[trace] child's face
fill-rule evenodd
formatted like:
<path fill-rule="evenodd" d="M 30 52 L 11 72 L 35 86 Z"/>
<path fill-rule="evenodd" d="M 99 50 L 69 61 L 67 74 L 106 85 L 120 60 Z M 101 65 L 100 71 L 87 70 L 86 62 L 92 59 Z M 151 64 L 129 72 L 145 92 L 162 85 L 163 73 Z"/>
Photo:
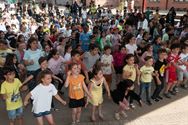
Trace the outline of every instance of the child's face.
<path fill-rule="evenodd" d="M 184 50 L 183 48 L 183 52 L 187 54 L 188 52 L 188 48 L 187 46 Z"/>
<path fill-rule="evenodd" d="M 176 49 L 172 49 L 172 53 L 174 54 L 178 54 L 180 50 L 180 48 L 174 48 Z"/>
<path fill-rule="evenodd" d="M 13 63 L 16 64 L 17 62 L 17 58 L 15 56 L 13 59 Z"/>
<path fill-rule="evenodd" d="M 149 51 L 153 51 L 153 46 L 150 46 Z"/>
<path fill-rule="evenodd" d="M 160 53 L 159 55 L 159 59 L 163 59 L 161 60 L 167 59 L 167 53 L 163 52 L 165 53 Z"/>
<path fill-rule="evenodd" d="M 81 67 L 78 65 L 74 65 L 71 70 L 72 74 L 77 75 L 80 73 Z"/>
<path fill-rule="evenodd" d="M 111 53 L 111 49 L 107 49 L 106 51 L 105 49 L 105 54 L 108 55 L 112 54 Z"/>
<path fill-rule="evenodd" d="M 76 54 L 73 58 L 74 60 L 79 61 L 80 59 L 80 54 Z"/>
<path fill-rule="evenodd" d="M 72 50 L 72 47 L 69 47 L 68 50 L 69 54 Z"/>
<path fill-rule="evenodd" d="M 126 48 L 124 46 L 122 49 L 121 47 L 121 52 L 122 54 L 126 54 Z"/>
<path fill-rule="evenodd" d="M 104 78 L 103 77 L 103 72 L 101 70 L 97 73 L 98 74 L 94 76 L 98 79 Z"/>
<path fill-rule="evenodd" d="M 146 61 L 146 64 L 150 66 L 152 66 L 154 62 L 153 59 L 148 59 L 150 60 Z"/>
<path fill-rule="evenodd" d="M 14 80 L 15 76 L 15 72 L 14 71 L 12 72 L 8 72 L 5 76 L 6 80 L 12 80 L 10 81 Z"/>
<path fill-rule="evenodd" d="M 43 69 L 47 69 L 48 68 L 48 64 L 47 60 L 43 61 L 41 64 L 41 68 Z"/>
<path fill-rule="evenodd" d="M 53 56 L 54 59 L 58 59 L 60 55 L 58 51 L 56 54 L 56 55 Z"/>
<path fill-rule="evenodd" d="M 130 39 L 130 43 L 134 43 L 132 44 L 136 43 L 136 39 L 137 38 L 133 37 Z"/>
<path fill-rule="evenodd" d="M 98 54 L 98 48 L 95 48 L 93 51 L 94 56 L 95 55 Z"/>
<path fill-rule="evenodd" d="M 44 84 L 49 85 L 52 81 L 52 75 L 51 74 L 47 74 L 44 76 L 45 77 L 41 79 Z"/>
<path fill-rule="evenodd" d="M 49 45 L 46 45 L 45 48 L 45 52 L 50 52 L 51 49 Z"/>
<path fill-rule="evenodd" d="M 131 65 L 134 64 L 134 57 L 132 57 L 126 60 L 127 64 Z"/>

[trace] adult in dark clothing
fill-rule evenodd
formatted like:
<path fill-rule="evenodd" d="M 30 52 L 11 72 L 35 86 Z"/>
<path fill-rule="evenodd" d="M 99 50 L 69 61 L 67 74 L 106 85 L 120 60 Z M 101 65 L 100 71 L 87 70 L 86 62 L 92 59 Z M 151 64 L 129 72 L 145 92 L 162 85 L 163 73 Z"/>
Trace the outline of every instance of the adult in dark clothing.
<path fill-rule="evenodd" d="M 166 16 L 166 23 L 168 23 L 172 25 L 173 27 L 174 25 L 174 20 L 176 16 L 175 8 L 173 6 L 169 11 L 167 15 Z"/>

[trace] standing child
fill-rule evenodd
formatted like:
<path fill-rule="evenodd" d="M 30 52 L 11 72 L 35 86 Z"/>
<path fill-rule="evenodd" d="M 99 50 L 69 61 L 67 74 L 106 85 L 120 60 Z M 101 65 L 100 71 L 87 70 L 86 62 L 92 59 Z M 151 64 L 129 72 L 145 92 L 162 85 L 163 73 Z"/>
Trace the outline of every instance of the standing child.
<path fill-rule="evenodd" d="M 104 76 L 109 86 L 109 88 L 110 88 L 112 80 L 112 72 L 114 71 L 113 60 L 113 56 L 111 54 L 111 47 L 109 46 L 105 46 L 104 49 L 104 53 L 101 58 L 102 68 L 102 70 L 104 74 Z"/>
<path fill-rule="evenodd" d="M 91 81 L 89 85 L 89 90 L 92 96 L 92 97 L 89 101 L 92 105 L 92 114 L 91 119 L 94 123 L 96 120 L 95 114 L 97 106 L 99 111 L 98 113 L 100 114 L 98 114 L 100 119 L 103 120 L 104 120 L 102 111 L 103 95 L 103 83 L 107 91 L 108 95 L 109 98 L 110 96 L 110 91 L 107 83 L 103 75 L 102 71 L 99 67 L 95 67 L 93 70 L 93 73 L 94 77 L 89 81 Z"/>
<path fill-rule="evenodd" d="M 65 53 L 64 57 L 65 61 L 70 61 L 71 60 L 71 56 L 72 46 L 68 44 L 68 45 L 65 46 Z"/>
<path fill-rule="evenodd" d="M 179 44 L 172 44 L 170 48 L 171 49 L 171 53 L 168 56 L 167 61 L 169 62 L 167 66 L 166 73 L 166 81 L 167 85 L 165 90 L 164 95 L 166 98 L 171 98 L 170 94 L 172 95 L 176 95 L 176 92 L 174 88 L 177 83 L 177 75 L 176 71 L 179 67 L 178 68 L 177 64 L 179 60 L 180 59 L 178 54 L 179 54 L 180 47 Z"/>
<path fill-rule="evenodd" d="M 50 125 L 55 125 L 52 114 L 51 113 L 51 108 L 52 98 L 53 96 L 64 105 L 67 103 L 63 100 L 61 98 L 57 93 L 58 92 L 54 85 L 50 82 L 52 82 L 52 72 L 48 70 L 44 70 L 40 72 L 38 76 L 38 81 L 40 84 L 35 87 L 25 98 L 24 100 L 24 104 L 25 106 L 28 105 L 30 97 L 33 101 L 33 107 L 32 109 L 33 113 L 37 120 L 37 125 L 44 125 L 43 120 L 43 118 L 46 118 L 49 124 Z"/>
<path fill-rule="evenodd" d="M 8 113 L 9 123 L 9 125 L 15 125 L 15 121 L 18 120 L 19 124 L 19 125 L 23 125 L 23 107 L 22 100 L 20 95 L 20 91 L 25 89 L 23 88 L 24 84 L 22 85 L 19 79 L 15 78 L 15 70 L 13 68 L 5 67 L 3 68 L 3 72 L 5 79 L 6 80 L 2 83 L 1 88 L 0 94 L 2 94 L 3 98 L 6 102 L 6 109 Z"/>
<path fill-rule="evenodd" d="M 167 56 L 167 52 L 166 49 L 159 49 L 158 54 L 158 58 L 157 56 L 158 60 L 156 62 L 154 67 L 155 71 L 157 71 L 159 74 L 159 78 L 160 82 L 157 82 L 157 79 L 154 79 L 156 87 L 153 94 L 151 98 L 155 101 L 158 102 L 160 98 L 160 100 L 164 99 L 160 96 L 160 92 L 163 90 L 164 86 L 165 78 L 164 80 L 165 76 L 165 72 L 167 64 L 166 60 Z"/>
<path fill-rule="evenodd" d="M 69 70 L 67 74 L 67 78 L 65 83 L 65 87 L 69 87 L 69 107 L 72 108 L 72 124 L 75 124 L 80 122 L 81 111 L 82 107 L 86 106 L 85 105 L 84 92 L 85 91 L 90 98 L 91 98 L 91 97 L 87 88 L 84 81 L 84 76 L 80 74 L 80 70 L 81 70 L 79 65 L 77 63 L 73 63 L 69 65 Z"/>
<path fill-rule="evenodd" d="M 111 92 L 111 97 L 112 95 L 113 102 L 119 105 L 118 111 L 115 114 L 115 118 L 118 120 L 120 120 L 120 115 L 124 116 L 122 117 L 127 117 L 126 112 L 125 114 L 124 110 L 128 110 L 129 108 L 129 104 L 125 97 L 128 93 L 130 89 L 131 91 L 133 88 L 133 84 L 134 84 L 132 80 L 127 80 L 129 79 L 125 80 L 124 80 L 117 84 L 117 88 Z"/>
<path fill-rule="evenodd" d="M 150 100 L 150 93 L 152 78 L 152 76 L 156 76 L 156 79 L 158 79 L 158 74 L 156 71 L 154 74 L 154 69 L 152 65 L 153 65 L 153 58 L 151 56 L 147 56 L 146 58 L 145 56 L 145 65 L 141 67 L 140 72 L 141 72 L 140 79 L 141 82 L 140 87 L 140 96 L 142 97 L 144 89 L 146 92 L 146 101 L 148 105 L 152 105 L 151 101 Z"/>

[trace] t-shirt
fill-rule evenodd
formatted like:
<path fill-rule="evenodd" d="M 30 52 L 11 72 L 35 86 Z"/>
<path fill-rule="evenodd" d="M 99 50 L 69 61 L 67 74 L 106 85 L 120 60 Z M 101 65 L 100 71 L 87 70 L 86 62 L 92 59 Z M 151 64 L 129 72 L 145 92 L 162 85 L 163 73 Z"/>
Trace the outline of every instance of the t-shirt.
<path fill-rule="evenodd" d="M 9 110 L 14 110 L 19 108 L 22 107 L 23 103 L 22 105 L 22 100 L 20 95 L 20 91 L 19 90 L 22 85 L 20 80 L 16 78 L 15 78 L 13 83 L 10 83 L 6 81 L 3 82 L 1 86 L 1 92 L 0 92 L 1 94 L 5 94 L 7 96 L 6 101 L 6 109 Z"/>
<path fill-rule="evenodd" d="M 132 45 L 128 44 L 126 46 L 127 51 L 128 49 L 128 54 L 134 54 L 134 53 L 137 49 L 137 45 L 136 44 Z"/>
<path fill-rule="evenodd" d="M 159 78 L 164 78 L 165 74 L 166 66 L 167 65 L 166 61 L 161 62 L 160 60 L 157 60 L 154 67 L 155 70 L 158 71 L 159 75 Z"/>
<path fill-rule="evenodd" d="M 31 92 L 31 99 L 33 99 L 33 106 L 32 111 L 37 114 L 38 113 L 48 111 L 50 111 L 51 108 L 52 96 L 55 96 L 57 94 L 57 90 L 53 84 L 49 84 L 48 86 L 44 86 L 43 84 L 40 84 L 36 86 Z"/>
<path fill-rule="evenodd" d="M 24 58 L 22 59 L 30 61 L 32 60 L 35 62 L 33 63 L 35 64 L 26 66 L 27 70 L 30 71 L 34 71 L 40 68 L 40 66 L 38 62 L 39 59 L 42 55 L 43 57 L 43 52 L 42 51 L 38 49 L 35 51 L 33 51 L 29 49 L 30 50 L 25 51 Z"/>
<path fill-rule="evenodd" d="M 187 62 L 188 62 L 188 54 L 181 53 L 179 56 L 180 57 L 180 61 Z M 186 65 L 181 65 L 179 66 L 182 70 L 186 71 L 187 69 Z"/>
<path fill-rule="evenodd" d="M 64 57 L 65 61 L 70 61 L 71 59 L 71 54 L 70 53 L 66 53 Z"/>
<path fill-rule="evenodd" d="M 169 40 L 169 35 L 166 33 L 165 33 L 162 38 L 162 41 L 165 42 Z"/>
<path fill-rule="evenodd" d="M 51 58 L 48 62 L 48 68 L 52 71 L 54 75 L 58 75 L 60 72 L 61 67 L 63 63 L 64 62 L 65 62 L 64 58 L 60 56 L 56 61 L 54 58 Z"/>
<path fill-rule="evenodd" d="M 93 67 L 97 60 L 99 60 L 100 57 L 99 54 L 94 55 L 94 56 L 90 54 L 92 53 L 88 52 L 85 52 L 83 58 L 83 63 L 85 64 L 88 71 L 92 71 Z"/>
<path fill-rule="evenodd" d="M 132 74 L 128 79 L 132 80 L 134 82 L 136 79 L 136 68 L 135 68 L 133 64 L 133 66 L 125 65 L 123 69 L 123 71 L 133 72 L 132 73 Z"/>
<path fill-rule="evenodd" d="M 75 99 L 78 100 L 83 98 L 84 96 L 83 86 L 82 88 L 84 81 L 84 76 L 82 75 L 78 75 L 78 77 L 76 78 L 72 76 L 69 77 L 69 82 L 68 80 L 69 84 L 69 96 L 71 99 Z"/>
<path fill-rule="evenodd" d="M 103 64 L 110 64 L 107 66 L 102 66 L 102 69 L 103 73 L 107 75 L 112 74 L 112 70 L 113 56 L 112 55 L 108 55 L 104 54 L 103 56 L 102 54 L 101 61 Z"/>
<path fill-rule="evenodd" d="M 90 39 L 91 34 L 88 32 L 89 33 L 84 33 L 84 32 L 80 34 L 80 38 L 79 38 L 81 42 L 81 46 L 83 51 L 88 51 L 89 47 Z"/>
<path fill-rule="evenodd" d="M 150 83 L 152 80 L 152 74 L 154 70 L 155 69 L 151 66 L 148 66 L 150 67 L 143 65 L 145 66 L 142 66 L 140 70 L 141 74 L 141 82 L 148 83 Z"/>

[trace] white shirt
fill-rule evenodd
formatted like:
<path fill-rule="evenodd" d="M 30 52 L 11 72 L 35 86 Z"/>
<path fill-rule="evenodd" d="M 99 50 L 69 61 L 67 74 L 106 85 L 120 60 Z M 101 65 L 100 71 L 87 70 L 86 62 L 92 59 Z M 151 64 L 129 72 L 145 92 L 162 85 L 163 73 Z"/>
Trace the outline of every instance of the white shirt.
<path fill-rule="evenodd" d="M 180 61 L 188 61 L 188 54 L 181 53 L 180 56 Z M 180 65 L 179 67 L 183 70 L 185 71 L 187 67 L 184 65 Z"/>
<path fill-rule="evenodd" d="M 128 54 L 134 54 L 134 53 L 137 49 L 137 45 L 135 44 L 132 45 L 128 44 L 126 46 L 127 51 L 128 49 Z"/>
<path fill-rule="evenodd" d="M 53 84 L 49 84 L 48 86 L 45 86 L 41 84 L 37 85 L 31 92 L 31 99 L 33 99 L 33 103 L 32 112 L 37 114 L 41 112 L 50 111 L 51 108 L 52 96 L 55 96 L 57 94 L 57 90 Z"/>
<path fill-rule="evenodd" d="M 65 30 L 63 34 L 65 37 L 70 37 L 72 32 L 72 30 L 70 28 L 69 30 Z"/>
<path fill-rule="evenodd" d="M 71 59 L 71 54 L 70 53 L 66 53 L 64 57 L 65 62 L 68 61 L 72 60 Z"/>
<path fill-rule="evenodd" d="M 110 64 L 107 66 L 102 66 L 103 75 L 104 74 L 108 74 L 106 75 L 112 74 L 112 68 L 113 56 L 112 55 L 108 55 L 104 54 L 103 56 L 102 54 L 101 61 L 103 64 Z"/>
<path fill-rule="evenodd" d="M 85 19 L 87 18 L 87 10 L 83 10 L 82 13 L 82 18 Z"/>

